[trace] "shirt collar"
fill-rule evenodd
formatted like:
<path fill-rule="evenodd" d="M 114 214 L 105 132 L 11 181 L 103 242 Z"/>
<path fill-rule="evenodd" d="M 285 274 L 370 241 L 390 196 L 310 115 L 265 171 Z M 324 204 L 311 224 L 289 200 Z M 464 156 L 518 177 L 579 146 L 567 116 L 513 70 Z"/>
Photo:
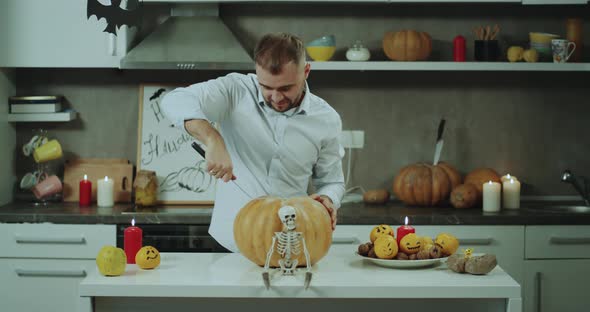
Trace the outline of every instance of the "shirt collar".
<path fill-rule="evenodd" d="M 310 105 L 310 98 L 309 93 L 310 95 L 309 87 L 306 80 L 305 82 L 305 93 L 302 100 L 300 105 L 285 112 L 279 113 L 280 114 L 284 114 L 290 117 L 297 114 L 305 114 L 309 111 Z M 267 109 L 277 112 L 267 105 L 262 93 L 262 92 L 259 84 L 257 80 L 258 86 L 257 84 L 258 96 L 258 103 L 263 109 Z"/>

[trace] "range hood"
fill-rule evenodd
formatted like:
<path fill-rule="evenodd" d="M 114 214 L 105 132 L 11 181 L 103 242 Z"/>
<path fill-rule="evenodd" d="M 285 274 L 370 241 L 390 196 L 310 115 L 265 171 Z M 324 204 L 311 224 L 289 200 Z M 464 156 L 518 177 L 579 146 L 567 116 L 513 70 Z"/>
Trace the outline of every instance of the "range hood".
<path fill-rule="evenodd" d="M 125 69 L 155 69 L 210 70 L 218 69 L 223 70 L 250 70 L 255 68 L 253 60 L 233 34 L 218 16 L 172 16 L 163 23 L 127 54 L 121 61 L 120 68 Z"/>

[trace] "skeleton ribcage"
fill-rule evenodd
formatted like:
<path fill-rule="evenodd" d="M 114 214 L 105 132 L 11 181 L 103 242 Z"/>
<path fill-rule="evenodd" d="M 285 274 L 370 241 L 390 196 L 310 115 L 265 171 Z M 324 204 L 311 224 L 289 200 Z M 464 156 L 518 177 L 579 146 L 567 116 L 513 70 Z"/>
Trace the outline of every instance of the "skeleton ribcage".
<path fill-rule="evenodd" d="M 297 255 L 301 254 L 301 243 L 300 236 L 301 238 L 300 232 L 280 232 L 278 236 L 277 250 L 279 254 L 284 256 L 288 256 L 292 254 Z"/>

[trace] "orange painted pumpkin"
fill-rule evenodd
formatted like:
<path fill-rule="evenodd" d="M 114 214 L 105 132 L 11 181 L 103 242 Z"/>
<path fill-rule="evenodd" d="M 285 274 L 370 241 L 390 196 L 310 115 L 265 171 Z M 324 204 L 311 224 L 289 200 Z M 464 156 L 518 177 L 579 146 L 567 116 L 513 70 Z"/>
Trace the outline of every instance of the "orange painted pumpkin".
<path fill-rule="evenodd" d="M 413 164 L 402 168 L 394 180 L 393 187 L 393 191 L 396 197 L 408 205 L 433 206 L 437 205 L 447 199 L 453 188 L 461 184 L 461 176 L 457 170 L 447 163 L 441 162 L 436 165 L 432 165 L 424 163 Z"/>
<path fill-rule="evenodd" d="M 302 233 L 310 256 L 311 265 L 317 262 L 328 253 L 332 240 L 332 234 L 331 219 L 325 207 L 319 202 L 308 197 L 298 197 L 287 199 L 275 197 L 260 197 L 249 201 L 238 213 L 234 222 L 234 238 L 240 253 L 253 262 L 260 266 L 265 264 L 267 254 L 271 246 L 274 233 L 282 231 L 283 225 L 278 214 L 279 209 L 284 206 L 292 206 L 296 212 L 296 231 Z M 277 245 L 275 244 L 273 253 L 270 262 L 270 267 L 279 267 L 280 256 L 277 252 Z M 297 258 L 299 267 L 306 266 L 305 254 L 301 245 L 301 251 Z"/>
<path fill-rule="evenodd" d="M 450 197 L 450 201 L 454 208 L 469 208 L 474 207 L 478 200 L 478 190 L 474 185 L 470 183 L 471 184 L 462 184 L 454 188 L 451 193 Z"/>
<path fill-rule="evenodd" d="M 382 44 L 384 52 L 389 59 L 397 61 L 413 61 L 426 60 L 429 56 L 432 50 L 432 40 L 429 34 L 425 32 L 421 32 L 413 30 L 404 30 L 396 32 L 387 32 L 382 40 Z"/>
<path fill-rule="evenodd" d="M 472 171 L 466 175 L 464 183 L 467 184 L 472 184 L 476 187 L 478 194 L 478 199 L 481 200 L 483 192 L 483 184 L 490 181 L 501 183 L 501 179 L 498 173 L 494 169 L 488 168 L 479 168 Z"/>

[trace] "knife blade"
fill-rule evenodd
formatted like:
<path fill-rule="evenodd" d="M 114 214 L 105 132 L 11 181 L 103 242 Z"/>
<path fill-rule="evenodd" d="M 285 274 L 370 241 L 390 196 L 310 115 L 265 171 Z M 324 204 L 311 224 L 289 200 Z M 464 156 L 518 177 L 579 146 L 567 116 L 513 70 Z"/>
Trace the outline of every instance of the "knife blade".
<path fill-rule="evenodd" d="M 201 146 L 195 142 L 192 142 L 191 145 L 193 148 L 194 149 L 205 159 L 205 152 Z M 233 174 L 230 182 L 234 183 L 234 185 L 240 189 L 243 193 L 251 199 L 255 198 L 252 196 L 242 188 L 239 184 L 235 182 L 236 178 Z"/>
<path fill-rule="evenodd" d="M 263 280 L 266 289 L 267 291 L 270 287 L 270 281 L 269 272 L 263 272 L 262 274 Z"/>
<path fill-rule="evenodd" d="M 312 272 L 306 272 L 305 277 L 304 285 L 304 289 L 307 290 L 309 288 L 312 277 Z"/>
<path fill-rule="evenodd" d="M 445 123 L 446 122 L 444 118 L 442 118 L 439 124 L 437 138 L 437 142 L 436 142 L 434 158 L 433 164 L 436 165 L 438 164 L 444 143 L 444 141 L 442 137 L 444 131 Z"/>

